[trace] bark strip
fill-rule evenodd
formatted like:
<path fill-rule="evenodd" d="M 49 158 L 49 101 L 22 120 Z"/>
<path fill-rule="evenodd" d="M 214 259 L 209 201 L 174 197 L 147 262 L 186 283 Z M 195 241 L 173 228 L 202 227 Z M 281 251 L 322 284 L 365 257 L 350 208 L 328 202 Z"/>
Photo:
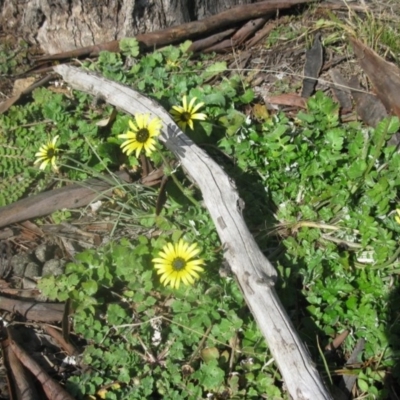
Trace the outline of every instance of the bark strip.
<path fill-rule="evenodd" d="M 40 303 L 18 300 L 0 296 L 0 309 L 5 310 L 12 313 L 16 313 L 21 315 L 28 320 L 32 321 L 51 322 L 60 322 L 62 319 L 64 307 L 64 304 L 60 303 Z"/>
<path fill-rule="evenodd" d="M 31 371 L 41 384 L 46 395 L 50 400 L 74 400 L 74 398 L 58 383 L 49 376 L 38 363 L 31 358 L 28 353 L 13 340 L 10 340 L 10 346 L 12 350 L 21 362 L 27 369 Z"/>
<path fill-rule="evenodd" d="M 130 182 L 130 178 L 127 172 L 123 171 L 116 172 L 114 178 L 110 176 L 102 178 L 92 178 L 86 181 L 60 188 L 40 193 L 31 197 L 25 198 L 6 206 L 0 208 L 0 228 L 10 224 L 35 218 L 51 214 L 55 211 L 66 208 L 71 209 L 85 206 L 96 200 L 100 200 L 110 194 L 111 189 L 117 185 L 118 179 L 124 182 Z"/>

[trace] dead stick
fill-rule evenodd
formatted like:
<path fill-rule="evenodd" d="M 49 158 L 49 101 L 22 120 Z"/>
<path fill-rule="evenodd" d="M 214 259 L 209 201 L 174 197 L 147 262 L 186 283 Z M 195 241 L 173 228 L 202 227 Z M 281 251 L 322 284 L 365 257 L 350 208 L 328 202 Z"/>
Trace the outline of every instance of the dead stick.
<path fill-rule="evenodd" d="M 257 32 L 256 32 L 254 37 L 249 40 L 246 44 L 246 48 L 250 48 L 254 46 L 269 34 L 279 23 L 280 22 L 274 21 L 270 21 L 261 29 Z"/>
<path fill-rule="evenodd" d="M 9 312 L 17 313 L 21 315 L 28 320 L 34 321 L 49 322 L 60 322 L 62 319 L 64 307 L 64 304 L 60 303 L 40 303 L 24 301 L 4 297 L 0 296 L 0 308 Z"/>
<path fill-rule="evenodd" d="M 226 30 L 207 37 L 203 39 L 198 40 L 192 43 L 188 50 L 190 52 L 199 52 L 211 46 L 212 46 L 229 36 L 237 30 L 235 28 L 231 28 Z"/>
<path fill-rule="evenodd" d="M 18 358 L 13 351 L 9 343 L 8 339 L 4 342 L 8 342 L 3 346 L 3 352 L 5 363 L 13 381 L 16 399 L 25 400 L 39 400 L 38 394 L 34 386 L 31 375 L 29 373 L 24 367 Z"/>
<path fill-rule="evenodd" d="M 63 337 L 62 333 L 58 331 L 58 330 L 51 326 L 46 324 L 47 325 L 43 325 L 43 327 L 46 333 L 53 337 L 58 344 L 65 351 L 66 351 L 69 356 L 77 356 L 80 354 L 79 352 L 72 343 L 67 343 L 65 339 Z"/>
<path fill-rule="evenodd" d="M 222 41 L 204 49 L 204 53 L 216 52 L 220 52 L 224 50 L 229 50 L 241 44 L 250 36 L 260 28 L 267 20 L 267 18 L 260 18 L 249 21 L 238 30 L 235 33 L 231 38 L 226 39 Z"/>
<path fill-rule="evenodd" d="M 27 352 L 18 345 L 14 340 L 10 340 L 10 346 L 13 351 L 22 363 L 38 380 L 41 383 L 46 395 L 49 399 L 56 400 L 74 400 L 74 398 L 59 384 L 55 381 L 29 356 Z"/>
<path fill-rule="evenodd" d="M 232 43 L 234 46 L 239 45 L 241 44 L 257 31 L 267 22 L 267 18 L 257 18 L 259 19 L 254 19 L 249 21 L 238 30 L 232 37 Z"/>
<path fill-rule="evenodd" d="M 55 211 L 65 208 L 78 208 L 87 205 L 96 199 L 100 199 L 107 195 L 112 187 L 117 185 L 117 180 L 114 181 L 110 177 L 102 179 L 94 178 L 80 183 L 49 191 L 43 192 L 31 197 L 23 199 L 9 205 L 0 208 L 0 228 L 10 224 L 22 221 L 47 215 Z M 123 181 L 127 182 L 131 181 L 129 175 L 124 171 L 119 171 L 114 175 Z"/>

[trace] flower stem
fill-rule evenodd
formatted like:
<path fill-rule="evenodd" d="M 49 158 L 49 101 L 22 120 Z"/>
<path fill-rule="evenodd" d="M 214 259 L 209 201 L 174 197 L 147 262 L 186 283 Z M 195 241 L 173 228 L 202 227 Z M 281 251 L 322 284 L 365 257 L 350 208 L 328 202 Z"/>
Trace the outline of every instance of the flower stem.
<path fill-rule="evenodd" d="M 171 169 L 171 167 L 169 163 L 160 150 L 159 153 L 163 161 L 163 162 L 168 169 L 170 171 L 171 171 L 170 175 L 176 185 L 183 194 L 184 196 L 188 198 L 189 201 L 197 207 L 201 207 L 199 203 L 194 197 L 187 193 L 187 192 L 181 183 L 177 178 L 174 173 Z"/>

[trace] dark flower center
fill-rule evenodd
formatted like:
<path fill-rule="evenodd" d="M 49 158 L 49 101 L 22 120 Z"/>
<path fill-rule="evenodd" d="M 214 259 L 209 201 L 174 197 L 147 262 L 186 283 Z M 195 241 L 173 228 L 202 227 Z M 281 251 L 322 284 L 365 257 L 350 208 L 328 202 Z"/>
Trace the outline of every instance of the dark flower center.
<path fill-rule="evenodd" d="M 172 267 L 175 271 L 179 271 L 183 270 L 186 266 L 186 262 L 183 258 L 179 257 L 176 257 L 172 262 Z"/>
<path fill-rule="evenodd" d="M 191 113 L 187 112 L 183 112 L 181 115 L 181 120 L 184 122 L 188 122 L 191 118 Z"/>
<path fill-rule="evenodd" d="M 52 159 L 55 155 L 56 151 L 54 150 L 56 149 L 50 148 L 48 149 L 47 150 L 47 157 L 48 159 Z"/>
<path fill-rule="evenodd" d="M 136 135 L 136 140 L 141 143 L 146 143 L 150 136 L 149 132 L 147 128 L 143 128 L 139 130 L 138 131 Z"/>

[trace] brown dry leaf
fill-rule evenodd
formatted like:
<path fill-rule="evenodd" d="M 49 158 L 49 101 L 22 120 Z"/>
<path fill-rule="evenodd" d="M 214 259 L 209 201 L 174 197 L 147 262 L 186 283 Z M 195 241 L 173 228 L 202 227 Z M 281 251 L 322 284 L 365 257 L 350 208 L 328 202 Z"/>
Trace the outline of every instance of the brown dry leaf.
<path fill-rule="evenodd" d="M 375 127 L 383 118 L 387 117 L 387 113 L 384 105 L 377 96 L 370 93 L 365 93 L 361 91 L 361 87 L 358 81 L 358 77 L 354 76 L 349 80 L 349 86 L 353 89 L 351 92 L 356 104 L 356 111 L 358 115 L 364 123 L 370 126 Z"/>
<path fill-rule="evenodd" d="M 287 93 L 286 94 L 282 94 L 270 97 L 265 98 L 266 103 L 281 105 L 298 107 L 304 109 L 306 109 L 306 102 L 307 102 L 305 98 L 301 97 L 297 94 L 293 94 Z"/>
<path fill-rule="evenodd" d="M 29 354 L 12 339 L 9 343 L 11 348 L 15 354 L 21 362 L 37 379 L 42 385 L 44 391 L 47 397 L 51 400 L 74 400 L 74 398 L 67 392 L 64 389 L 59 383 L 52 379 L 36 361 L 31 358 Z"/>
<path fill-rule="evenodd" d="M 2 114 L 4 113 L 13 105 L 19 100 L 22 94 L 20 91 L 19 93 L 6 100 L 1 103 L 0 104 L 0 114 Z"/>
<path fill-rule="evenodd" d="M 323 47 L 321 41 L 321 33 L 316 33 L 313 45 L 310 49 L 306 51 L 306 59 L 304 69 L 304 73 L 303 86 L 301 94 L 301 97 L 308 98 L 314 93 L 317 82 L 323 63 Z"/>
<path fill-rule="evenodd" d="M 331 69 L 329 72 L 331 78 L 334 84 L 332 87 L 333 94 L 337 101 L 339 102 L 341 110 L 344 112 L 348 112 L 352 110 L 352 105 L 351 92 L 348 86 L 348 83 L 340 73 L 338 69 Z"/>
<path fill-rule="evenodd" d="M 36 390 L 32 377 L 27 370 L 26 370 L 9 345 L 9 339 L 2 340 L 2 351 L 4 358 L 4 363 L 7 368 L 8 375 L 13 379 L 9 379 L 10 386 L 13 385 L 13 390 L 9 386 L 10 392 L 14 391 L 16 394 L 15 398 L 23 400 L 36 400 L 40 398 Z"/>
<path fill-rule="evenodd" d="M 108 117 L 97 122 L 96 125 L 100 127 L 105 127 L 110 126 L 115 119 L 117 115 L 117 111 L 115 107 L 114 107 L 109 117 Z"/>
<path fill-rule="evenodd" d="M 12 91 L 13 96 L 14 96 L 21 93 L 28 88 L 35 82 L 35 78 L 33 77 L 26 77 L 28 78 L 17 79 L 15 80 L 13 88 L 13 93 Z"/>
<path fill-rule="evenodd" d="M 328 344 L 325 349 L 326 350 L 332 350 L 336 349 L 340 346 L 341 346 L 349 334 L 349 331 L 346 330 L 336 336 L 333 340 L 333 341 Z"/>
<path fill-rule="evenodd" d="M 14 90 L 13 96 L 4 101 L 0 105 L 0 114 L 4 113 L 21 98 L 22 95 L 25 95 L 31 92 L 36 88 L 41 86 L 49 82 L 52 77 L 52 73 L 43 78 L 38 81 L 28 85 L 29 81 L 29 78 L 20 80 L 21 82 L 14 86 Z M 24 88 L 26 84 L 29 87 Z"/>
<path fill-rule="evenodd" d="M 355 38 L 350 38 L 355 53 L 361 66 L 370 80 L 374 88 L 375 93 L 383 103 L 389 113 L 393 113 L 400 117 L 400 71 L 398 67 L 393 64 L 386 61 L 371 49 Z"/>

